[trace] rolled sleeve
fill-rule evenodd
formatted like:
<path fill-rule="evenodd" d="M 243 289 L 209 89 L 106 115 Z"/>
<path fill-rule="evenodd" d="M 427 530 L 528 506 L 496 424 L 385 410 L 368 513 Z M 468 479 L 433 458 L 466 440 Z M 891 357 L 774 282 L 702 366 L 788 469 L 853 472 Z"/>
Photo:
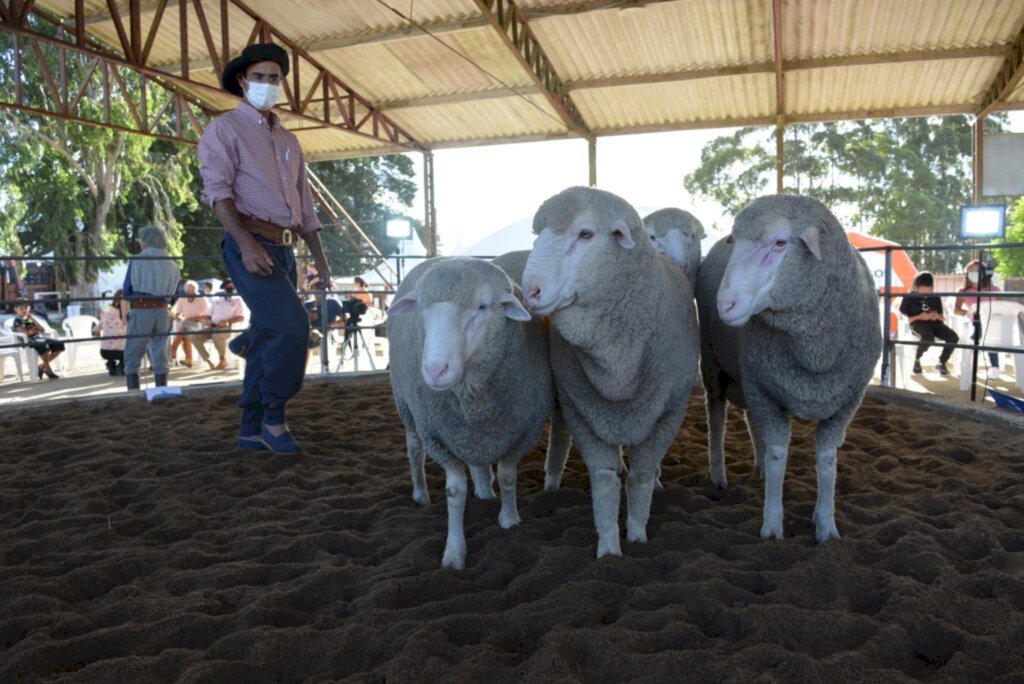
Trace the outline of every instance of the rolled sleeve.
<path fill-rule="evenodd" d="M 304 156 L 301 160 L 298 182 L 301 199 L 301 229 L 300 234 L 305 235 L 322 230 L 323 226 L 316 215 L 312 199 L 312 195 L 306 171 L 306 166 Z"/>
<path fill-rule="evenodd" d="M 200 171 L 204 184 L 202 201 L 212 208 L 216 202 L 226 199 L 234 199 L 234 183 L 236 170 L 238 166 L 238 156 L 235 147 L 228 138 L 228 131 L 215 119 L 207 128 L 200 140 L 198 152 L 200 163 Z"/>

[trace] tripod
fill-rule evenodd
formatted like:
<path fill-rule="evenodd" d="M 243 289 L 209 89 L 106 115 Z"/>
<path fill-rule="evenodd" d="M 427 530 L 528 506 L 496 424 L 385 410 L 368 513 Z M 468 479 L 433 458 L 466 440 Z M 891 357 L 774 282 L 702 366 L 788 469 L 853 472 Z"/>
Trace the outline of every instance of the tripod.
<path fill-rule="evenodd" d="M 371 347 L 367 345 L 361 328 L 356 324 L 345 326 L 345 337 L 338 350 L 339 357 L 335 372 L 340 372 L 345 359 L 347 352 L 352 354 L 353 362 L 353 371 L 358 372 L 360 349 L 360 342 L 362 342 L 362 347 L 365 352 L 372 370 L 376 370 Z"/>

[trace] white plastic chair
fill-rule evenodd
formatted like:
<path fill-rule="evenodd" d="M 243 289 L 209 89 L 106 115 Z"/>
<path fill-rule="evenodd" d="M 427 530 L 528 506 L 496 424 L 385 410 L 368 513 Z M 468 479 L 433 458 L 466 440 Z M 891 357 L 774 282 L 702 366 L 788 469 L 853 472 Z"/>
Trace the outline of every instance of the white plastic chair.
<path fill-rule="evenodd" d="M 23 349 L 9 346 L 8 345 L 20 344 L 20 340 L 14 334 L 2 334 L 0 337 L 0 380 L 2 380 L 5 368 L 6 360 L 9 359 L 13 361 L 19 381 L 23 382 L 25 378 L 23 363 Z"/>
<path fill-rule="evenodd" d="M 24 372 L 31 378 L 36 374 L 36 368 L 39 364 L 39 355 L 32 347 L 23 346 L 19 351 Z M 14 317 L 2 321 L 5 333 L 12 335 L 21 341 L 27 343 L 28 337 L 24 333 L 13 332 Z M 43 336 L 52 339 L 59 339 L 59 335 L 41 317 L 36 319 L 44 329 Z M 66 354 L 61 354 L 55 361 L 55 370 L 66 370 Z"/>
<path fill-rule="evenodd" d="M 990 302 L 986 301 L 981 302 L 980 317 L 983 331 L 981 344 L 989 346 L 1022 348 L 1022 353 L 1012 353 L 1017 385 L 1024 391 L 1024 333 L 1021 329 L 1019 318 L 1024 312 L 1024 305 L 1004 299 L 996 299 Z M 963 349 L 961 356 L 961 390 L 967 390 L 970 386 L 970 372 L 973 362 L 973 349 Z M 968 319 L 964 326 L 966 337 L 962 334 L 962 338 L 969 342 L 973 329 L 973 323 Z M 1005 354 L 1000 353 L 1001 358 Z"/>
<path fill-rule="evenodd" d="M 99 353 L 101 341 L 97 338 L 82 342 L 69 342 L 66 346 L 67 363 L 70 369 L 80 368 L 79 359 L 80 354 L 90 353 L 90 356 L 82 356 L 86 361 L 82 365 L 86 366 L 93 365 L 100 365 L 102 361 Z M 93 331 L 99 326 L 99 319 L 90 315 L 77 315 L 65 318 L 62 325 L 65 336 L 73 339 L 92 338 Z"/>

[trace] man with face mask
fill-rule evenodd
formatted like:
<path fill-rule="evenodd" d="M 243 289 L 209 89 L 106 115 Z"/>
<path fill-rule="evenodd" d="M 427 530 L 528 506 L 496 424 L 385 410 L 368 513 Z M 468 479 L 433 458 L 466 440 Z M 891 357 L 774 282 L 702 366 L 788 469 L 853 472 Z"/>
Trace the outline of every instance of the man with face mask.
<path fill-rule="evenodd" d="M 204 183 L 203 201 L 210 205 L 227 231 L 221 245 L 228 273 L 251 314 L 247 343 L 245 379 L 239 405 L 242 410 L 239 448 L 269 449 L 284 454 L 300 453 L 302 447 L 292 438 L 286 423 L 285 404 L 301 389 L 305 370 L 305 349 L 309 333 L 309 319 L 296 292 L 295 238 L 304 239 L 318 274 L 315 290 L 330 284 L 331 273 L 319 237 L 320 225 L 313 208 L 303 154 L 297 140 L 271 111 L 279 96 L 281 80 L 290 72 L 287 53 L 278 45 L 267 43 L 251 45 L 227 65 L 222 76 L 223 89 L 243 99 L 236 108 L 219 116 L 207 127 L 200 141 L 199 155 Z"/>

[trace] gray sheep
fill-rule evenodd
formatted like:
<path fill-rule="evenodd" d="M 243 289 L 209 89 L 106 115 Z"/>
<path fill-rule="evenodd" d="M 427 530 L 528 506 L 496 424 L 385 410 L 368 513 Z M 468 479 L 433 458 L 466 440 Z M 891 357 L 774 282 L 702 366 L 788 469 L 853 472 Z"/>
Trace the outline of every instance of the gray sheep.
<path fill-rule="evenodd" d="M 391 380 L 397 410 L 406 429 L 407 448 L 416 501 L 428 503 L 424 471 L 424 449 L 445 469 L 448 512 L 448 532 L 442 566 L 463 569 L 466 553 L 463 519 L 467 493 L 466 465 L 470 466 L 478 496 L 490 496 L 490 465 L 496 463 L 501 500 L 499 524 L 506 529 L 520 522 L 515 498 L 518 460 L 537 443 L 553 405 L 553 390 L 544 325 L 523 307 L 507 274 L 489 262 L 463 257 L 435 258 L 414 268 L 403 281 L 390 308 L 387 327 L 390 342 Z"/>
<path fill-rule="evenodd" d="M 691 391 L 698 377 L 698 334 L 693 295 L 683 272 L 656 252 L 636 211 L 619 196 L 591 188 L 574 186 L 543 202 L 534 219 L 533 230 L 538 235 L 523 276 L 523 294 L 530 309 L 552 318 L 551 365 L 564 414 L 590 474 L 595 522 L 598 536 L 597 555 L 621 554 L 618 519 L 621 490 L 621 446 L 629 447 L 629 471 L 627 477 L 627 541 L 644 541 L 656 472 L 683 419 Z"/>
<path fill-rule="evenodd" d="M 551 419 L 545 465 L 545 491 L 555 491 L 559 489 L 566 462 L 571 446 L 571 435 L 562 410 L 556 399 Z M 502 268 L 516 285 L 521 285 L 524 270 L 529 258 L 530 250 L 518 250 L 495 257 L 491 262 Z M 547 336 L 550 321 L 545 318 L 545 332 Z"/>
<path fill-rule="evenodd" d="M 701 260 L 701 240 L 707 236 L 700 221 L 689 212 L 676 208 L 665 208 L 652 213 L 643 219 L 646 230 L 657 251 L 682 268 L 686 274 L 692 290 L 696 291 L 696 279 Z"/>
<path fill-rule="evenodd" d="M 709 431 L 709 458 L 712 481 L 724 487 L 725 475 L 722 451 L 725 399 L 747 409 L 758 465 L 765 477 L 764 519 L 760 534 L 765 539 L 783 537 L 782 489 L 790 438 L 789 414 L 803 420 L 817 420 L 816 441 L 817 499 L 814 514 L 816 540 L 820 543 L 839 536 L 833 516 L 837 450 L 870 382 L 882 345 L 877 294 L 870 272 L 831 212 L 821 202 L 807 197 L 776 195 L 753 200 L 737 217 L 731 236 L 713 246 L 701 267 L 697 294 L 702 324 L 702 372 L 706 390 Z"/>

